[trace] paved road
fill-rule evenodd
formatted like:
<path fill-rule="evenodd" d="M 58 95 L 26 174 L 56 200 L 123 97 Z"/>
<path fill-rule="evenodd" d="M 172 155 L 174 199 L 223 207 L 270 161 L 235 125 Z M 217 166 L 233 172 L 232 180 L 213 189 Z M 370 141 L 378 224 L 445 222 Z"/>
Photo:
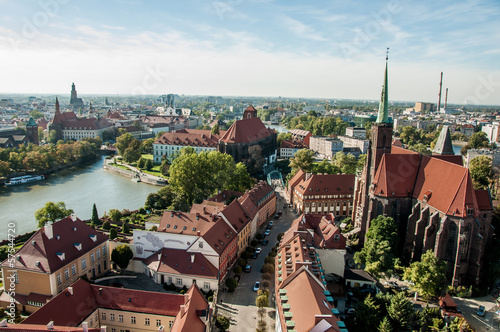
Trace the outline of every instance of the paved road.
<path fill-rule="evenodd" d="M 260 246 L 262 250 L 261 254 L 255 259 L 250 259 L 249 264 L 253 267 L 250 273 L 242 273 L 240 282 L 234 293 L 221 293 L 223 303 L 217 305 L 219 313 L 230 317 L 231 321 L 231 326 L 229 331 L 233 332 L 240 331 L 253 331 L 256 329 L 258 320 L 257 308 L 255 304 L 257 293 L 253 291 L 253 287 L 256 281 L 262 282 L 260 270 L 264 263 L 265 258 L 277 242 L 277 235 L 288 230 L 292 222 L 297 216 L 294 212 L 282 208 L 285 201 L 283 190 L 277 189 L 278 196 L 277 209 L 282 211 L 283 215 L 277 220 L 273 219 L 274 223 L 271 233 L 267 238 L 270 243 L 266 246 Z M 274 323 L 275 307 L 273 292 L 274 294 L 274 280 L 271 279 L 269 288 L 271 293 L 270 300 L 270 305 L 267 309 L 266 320 L 269 332 L 275 329 Z M 264 232 L 267 225 L 267 222 L 259 230 L 260 234 Z"/>
<path fill-rule="evenodd" d="M 453 297 L 453 299 L 462 312 L 462 313 L 471 326 L 478 332 L 495 331 L 500 331 L 499 324 L 499 320 L 497 315 L 495 314 L 498 309 L 493 301 L 493 296 L 485 296 L 487 297 L 475 298 L 463 298 Z M 483 317 L 479 317 L 476 313 L 480 305 L 484 305 L 486 309 L 486 313 Z"/>

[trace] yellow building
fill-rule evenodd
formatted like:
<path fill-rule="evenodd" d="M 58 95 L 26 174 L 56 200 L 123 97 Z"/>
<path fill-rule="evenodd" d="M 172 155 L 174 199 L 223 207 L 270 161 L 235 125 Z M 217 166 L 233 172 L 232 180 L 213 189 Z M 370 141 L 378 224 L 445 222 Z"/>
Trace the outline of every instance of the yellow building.
<path fill-rule="evenodd" d="M 209 331 L 210 312 L 208 303 L 195 284 L 184 294 L 172 294 L 134 290 L 90 284 L 80 279 L 54 298 L 48 303 L 23 321 L 22 324 L 46 324 L 52 321 L 54 325 L 80 327 L 85 325 L 91 329 L 106 327 L 106 331 L 111 332 L 132 331 L 136 332 L 149 331 Z"/>
<path fill-rule="evenodd" d="M 108 236 L 93 229 L 74 216 L 70 216 L 38 230 L 20 249 L 1 264 L 2 274 L 5 291 L 0 297 L 0 303 L 4 308 L 12 302 L 16 303 L 17 308 L 31 313 L 46 303 L 48 299 L 59 293 L 82 276 L 93 279 L 109 271 L 110 266 L 109 261 Z"/>

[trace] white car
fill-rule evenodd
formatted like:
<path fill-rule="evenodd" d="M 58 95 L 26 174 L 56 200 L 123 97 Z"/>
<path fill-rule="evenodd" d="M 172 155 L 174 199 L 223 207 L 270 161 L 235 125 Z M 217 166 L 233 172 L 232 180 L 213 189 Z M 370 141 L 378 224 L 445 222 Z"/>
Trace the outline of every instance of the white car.
<path fill-rule="evenodd" d="M 269 236 L 271 231 L 270 229 L 267 229 L 264 234 L 265 236 Z"/>
<path fill-rule="evenodd" d="M 260 254 L 262 252 L 262 248 L 259 247 L 255 249 L 255 253 Z"/>
<path fill-rule="evenodd" d="M 253 291 L 257 292 L 260 288 L 260 282 L 257 281 L 254 286 L 253 289 Z"/>

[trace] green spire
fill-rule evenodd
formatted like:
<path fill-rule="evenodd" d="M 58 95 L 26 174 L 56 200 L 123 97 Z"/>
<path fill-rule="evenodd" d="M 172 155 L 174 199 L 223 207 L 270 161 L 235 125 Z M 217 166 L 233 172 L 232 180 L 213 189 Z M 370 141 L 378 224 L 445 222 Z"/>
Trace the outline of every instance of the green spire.
<path fill-rule="evenodd" d="M 386 62 L 385 73 L 384 82 L 382 90 L 380 103 L 379 106 L 378 116 L 376 122 L 379 123 L 390 123 L 389 119 L 388 118 L 388 78 L 387 74 L 388 70 L 388 57 L 386 54 Z"/>

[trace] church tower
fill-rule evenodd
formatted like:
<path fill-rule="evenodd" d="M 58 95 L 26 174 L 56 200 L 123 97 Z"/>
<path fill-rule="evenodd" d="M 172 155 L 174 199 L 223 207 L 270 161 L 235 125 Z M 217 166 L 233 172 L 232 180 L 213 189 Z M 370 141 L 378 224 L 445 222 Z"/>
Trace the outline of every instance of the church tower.
<path fill-rule="evenodd" d="M 435 146 L 432 153 L 434 155 L 454 155 L 453 147 L 448 125 L 444 125 L 439 136 Z"/>
<path fill-rule="evenodd" d="M 32 117 L 31 116 L 28 122 L 27 121 L 26 127 L 27 137 L 29 141 L 30 142 L 36 145 L 39 145 L 38 129 L 38 125 Z"/>
<path fill-rule="evenodd" d="M 391 153 L 393 126 L 392 122 L 388 119 L 388 55 L 386 55 L 386 63 L 383 88 L 382 89 L 381 98 L 379 106 L 378 116 L 376 121 L 373 125 L 371 131 L 371 149 L 370 172 L 370 182 L 374 177 L 383 155 L 387 153 Z"/>
<path fill-rule="evenodd" d="M 257 110 L 251 105 L 246 109 L 245 110 L 243 114 L 243 119 L 256 118 L 257 118 Z"/>
<path fill-rule="evenodd" d="M 72 83 L 71 96 L 71 100 L 76 99 L 77 97 L 77 93 L 74 82 Z"/>

